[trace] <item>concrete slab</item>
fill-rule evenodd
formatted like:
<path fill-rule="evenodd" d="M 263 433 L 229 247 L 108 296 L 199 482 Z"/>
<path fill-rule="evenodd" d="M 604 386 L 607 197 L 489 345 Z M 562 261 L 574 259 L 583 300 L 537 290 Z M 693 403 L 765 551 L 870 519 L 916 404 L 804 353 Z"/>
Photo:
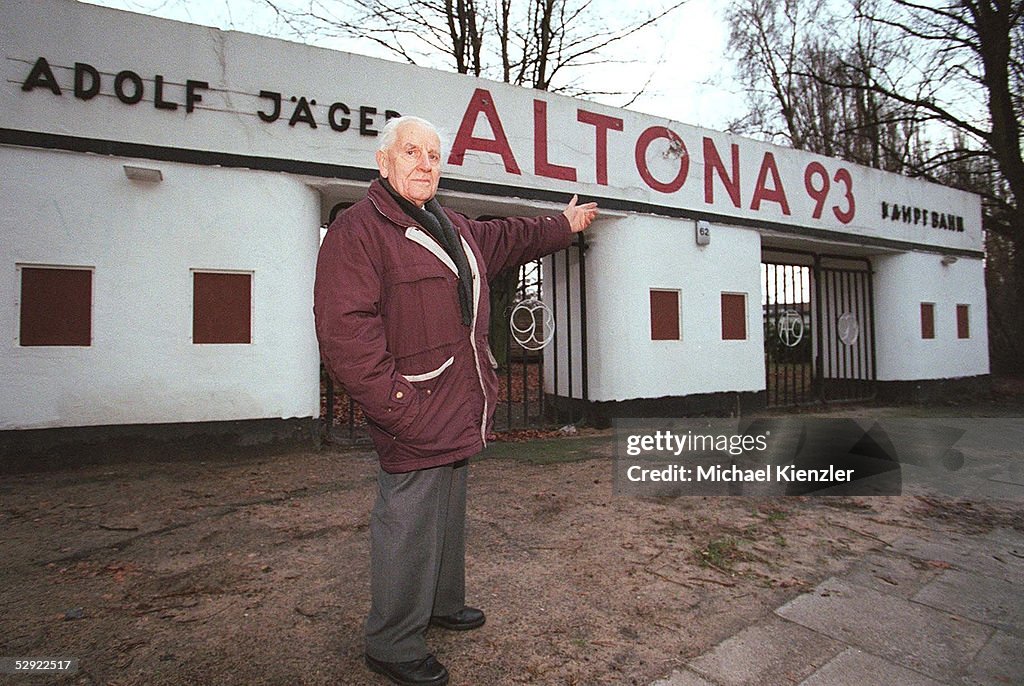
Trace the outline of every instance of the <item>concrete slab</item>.
<path fill-rule="evenodd" d="M 984 540 L 994 542 L 1003 546 L 1018 558 L 1024 559 L 1024 533 L 1014 529 L 1004 528 L 995 528 L 981 537 Z"/>
<path fill-rule="evenodd" d="M 962 537 L 946 542 L 927 541 L 914 536 L 904 536 L 894 540 L 890 547 L 895 552 L 925 560 L 936 560 L 945 562 L 961 570 L 978 573 L 1000 579 L 1011 578 L 1024 578 L 1024 557 L 1019 557 L 1017 548 L 998 541 L 978 537 L 970 538 Z"/>
<path fill-rule="evenodd" d="M 689 667 L 696 672 L 713 679 L 723 686 L 788 686 L 806 677 L 845 648 L 844 644 L 794 623 L 773 617 L 765 622 L 747 628 L 690 662 Z"/>
<path fill-rule="evenodd" d="M 951 418 L 915 419 L 885 421 L 882 426 L 896 444 L 903 458 L 904 487 L 911 485 L 923 486 L 950 496 L 1024 503 L 1024 464 L 1017 459 L 1024 436 L 1024 418 L 979 419 L 975 418 Z M 962 468 L 951 470 L 942 457 L 951 449 L 964 457 Z M 963 435 L 950 446 L 949 441 L 962 431 Z"/>
<path fill-rule="evenodd" d="M 1024 640 L 1019 636 L 1013 636 L 998 630 L 975 658 L 960 683 L 985 685 L 998 684 L 1020 684 L 1024 678 Z"/>
<path fill-rule="evenodd" d="M 942 686 L 941 682 L 936 681 L 926 676 L 891 663 L 878 657 L 853 648 L 848 648 L 804 681 L 800 682 L 799 686 L 862 686 L 866 684 L 898 684 L 902 686 Z"/>
<path fill-rule="evenodd" d="M 875 552 L 867 555 L 853 564 L 842 577 L 848 581 L 884 593 L 908 599 L 912 597 L 939 575 L 940 570 L 908 557 L 882 552 Z"/>
<path fill-rule="evenodd" d="M 1024 485 L 1006 480 L 1008 478 L 1000 473 L 984 481 L 978 480 L 966 483 L 962 491 L 956 495 L 963 498 L 980 501 L 990 501 L 1003 502 L 1009 504 L 1014 503 L 1019 504 L 1024 502 Z"/>
<path fill-rule="evenodd" d="M 712 682 L 710 682 L 688 670 L 675 670 L 669 677 L 651 683 L 650 686 L 718 686 Z"/>
<path fill-rule="evenodd" d="M 1010 581 L 953 569 L 945 571 L 913 596 L 914 601 L 928 606 L 998 628 L 1009 633 L 1014 633 L 1024 637 L 1024 595 L 1021 591 L 1021 583 L 1015 584 Z"/>
<path fill-rule="evenodd" d="M 894 596 L 832 577 L 821 584 L 812 592 L 799 597 L 775 611 L 779 616 L 871 653 L 888 661 L 939 680 L 949 675 L 965 672 L 976 654 L 988 641 L 993 631 L 990 627 Z"/>
<path fill-rule="evenodd" d="M 1011 465 L 1005 465 L 1001 468 L 993 472 L 988 478 L 991 481 L 1000 483 L 1011 484 L 1024 487 L 1024 469 L 1019 465 L 1013 464 Z"/>

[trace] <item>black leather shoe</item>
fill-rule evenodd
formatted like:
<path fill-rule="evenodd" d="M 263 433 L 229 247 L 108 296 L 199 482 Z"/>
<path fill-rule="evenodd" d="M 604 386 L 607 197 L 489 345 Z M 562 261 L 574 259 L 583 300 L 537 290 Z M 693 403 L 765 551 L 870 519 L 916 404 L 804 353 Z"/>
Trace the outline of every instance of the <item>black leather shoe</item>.
<path fill-rule="evenodd" d="M 484 612 L 478 609 L 467 606 L 455 613 L 450 615 L 440 616 L 432 616 L 429 624 L 446 629 L 460 631 L 470 630 L 482 626 L 485 622 L 485 617 Z"/>
<path fill-rule="evenodd" d="M 365 660 L 368 667 L 373 671 L 383 675 L 399 686 L 445 686 L 449 680 L 449 672 L 432 654 L 420 660 L 401 662 L 388 662 L 377 660 L 366 654 Z"/>

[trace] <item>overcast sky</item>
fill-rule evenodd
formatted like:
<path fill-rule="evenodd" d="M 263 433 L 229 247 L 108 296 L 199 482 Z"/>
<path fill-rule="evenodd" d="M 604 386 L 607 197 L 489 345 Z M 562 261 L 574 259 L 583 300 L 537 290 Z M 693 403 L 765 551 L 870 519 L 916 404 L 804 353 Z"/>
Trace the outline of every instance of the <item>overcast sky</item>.
<path fill-rule="evenodd" d="M 634 91 L 650 78 L 645 91 L 629 108 L 635 110 L 713 129 L 723 129 L 730 119 L 740 116 L 744 109 L 743 100 L 732 80 L 732 64 L 725 58 L 727 33 L 723 18 L 723 0 L 691 0 L 637 40 L 623 47 L 624 53 L 638 61 L 627 65 L 601 65 L 601 87 L 611 90 Z M 86 0 L 90 3 L 222 28 L 268 35 L 280 35 L 281 29 L 271 11 L 259 0 Z M 380 57 L 389 57 L 381 47 L 376 49 L 367 43 L 349 44 L 336 40 L 330 43 L 318 42 L 322 46 Z M 622 106 L 628 99 L 621 96 L 607 96 L 599 99 L 604 104 Z M 610 7 L 621 6 L 620 0 L 595 0 L 608 3 Z"/>

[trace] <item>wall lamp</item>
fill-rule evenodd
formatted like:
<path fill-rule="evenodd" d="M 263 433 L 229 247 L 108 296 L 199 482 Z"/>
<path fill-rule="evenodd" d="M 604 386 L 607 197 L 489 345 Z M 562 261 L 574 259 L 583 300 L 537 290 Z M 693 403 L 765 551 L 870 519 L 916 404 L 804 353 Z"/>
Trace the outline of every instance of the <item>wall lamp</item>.
<path fill-rule="evenodd" d="M 144 182 L 155 183 L 163 181 L 162 173 L 160 169 L 140 167 L 125 164 L 123 168 L 126 177 L 131 180 Z"/>
<path fill-rule="evenodd" d="M 944 255 L 941 259 L 941 264 L 945 266 L 951 265 L 957 262 L 958 260 L 957 256 L 951 255 Z"/>

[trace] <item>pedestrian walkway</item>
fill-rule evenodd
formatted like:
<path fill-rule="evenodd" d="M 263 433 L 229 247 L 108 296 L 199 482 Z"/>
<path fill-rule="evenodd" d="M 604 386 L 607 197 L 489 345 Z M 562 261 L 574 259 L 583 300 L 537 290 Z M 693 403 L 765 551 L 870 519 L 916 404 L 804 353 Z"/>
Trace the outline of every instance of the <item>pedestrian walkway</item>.
<path fill-rule="evenodd" d="M 845 573 L 826 579 L 810 591 L 777 608 L 768 618 L 726 639 L 653 686 L 766 686 L 799 684 L 803 686 L 869 685 L 930 686 L 973 684 L 1024 684 L 1024 531 L 997 527 L 983 534 L 951 534 L 923 527 L 907 531 L 851 565 Z M 947 496 L 1009 501 L 1020 507 L 1024 493 L 1024 467 L 1018 456 L 1023 423 L 1020 419 L 992 426 L 972 424 L 961 443 L 967 456 L 964 468 L 951 474 L 904 465 L 904 482 L 923 484 Z"/>
<path fill-rule="evenodd" d="M 769 618 L 730 637 L 654 686 L 721 686 L 799 684 L 808 686 L 882 684 L 933 686 L 960 684 L 1024 684 L 1024 533 L 1010 529 L 996 529 L 982 536 L 933 537 L 926 534 L 906 535 L 855 563 L 846 573 L 829 579 L 777 609 Z"/>

